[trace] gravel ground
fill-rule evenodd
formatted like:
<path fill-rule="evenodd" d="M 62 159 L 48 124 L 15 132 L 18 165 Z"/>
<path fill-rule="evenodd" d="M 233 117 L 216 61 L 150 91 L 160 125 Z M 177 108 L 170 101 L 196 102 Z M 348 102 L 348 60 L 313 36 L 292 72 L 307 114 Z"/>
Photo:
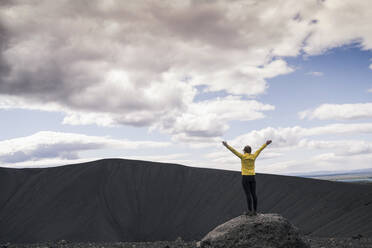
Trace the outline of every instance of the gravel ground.
<path fill-rule="evenodd" d="M 146 242 L 128 242 L 106 243 L 76 243 L 68 242 L 63 240 L 56 242 L 51 242 L 28 244 L 0 244 L 0 248 L 68 248 L 80 248 L 84 247 L 95 248 L 151 248 L 149 247 L 158 248 L 196 248 L 196 241 L 185 242 L 179 239 L 175 241 L 168 241 Z M 323 238 L 307 236 L 303 238 L 306 242 L 310 244 L 311 248 L 372 248 L 372 238 L 361 237 L 345 238 Z"/>
<path fill-rule="evenodd" d="M 303 239 L 309 244 L 310 244 L 311 248 L 372 248 L 372 238 L 371 238 L 356 236 L 357 237 L 349 238 L 330 238 L 308 237 L 304 237 Z"/>
<path fill-rule="evenodd" d="M 4 244 L 0 244 L 0 248 L 60 248 L 80 248 L 84 247 L 95 248 L 148 248 L 152 247 L 157 248 L 192 248 L 196 247 L 196 241 L 185 242 L 179 239 L 175 241 L 167 241 L 145 242 L 127 242 L 105 243 L 90 243 L 86 242 L 82 243 L 68 242 L 64 240 L 56 242 L 51 242 L 28 244 L 9 244 L 11 243 Z"/>

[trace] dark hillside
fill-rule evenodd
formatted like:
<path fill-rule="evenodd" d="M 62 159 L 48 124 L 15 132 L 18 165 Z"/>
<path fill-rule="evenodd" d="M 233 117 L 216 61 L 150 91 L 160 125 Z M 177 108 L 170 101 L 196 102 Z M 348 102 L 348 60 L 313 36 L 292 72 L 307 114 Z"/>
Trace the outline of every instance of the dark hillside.
<path fill-rule="evenodd" d="M 179 236 L 186 240 L 198 240 L 216 226 L 242 213 L 245 209 L 245 201 L 239 172 L 189 167 L 180 165 L 121 159 L 105 159 L 88 163 L 41 169 L 14 169 L 0 168 L 0 242 L 37 242 L 51 240 L 90 241 L 139 241 L 174 240 Z M 321 236 L 350 236 L 359 234 L 372 236 L 372 186 L 332 182 L 302 178 L 261 174 L 257 176 L 258 185 L 259 207 L 261 212 L 273 212 L 281 214 L 306 233 Z"/>

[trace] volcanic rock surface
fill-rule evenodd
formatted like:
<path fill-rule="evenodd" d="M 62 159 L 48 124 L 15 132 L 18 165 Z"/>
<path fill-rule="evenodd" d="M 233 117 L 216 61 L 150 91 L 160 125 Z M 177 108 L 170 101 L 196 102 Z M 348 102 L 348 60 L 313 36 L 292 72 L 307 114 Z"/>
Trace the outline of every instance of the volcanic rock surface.
<path fill-rule="evenodd" d="M 297 228 L 291 225 L 286 219 L 279 215 L 275 214 L 259 214 L 256 216 L 248 216 L 242 215 L 230 220 L 229 221 L 218 226 L 206 235 L 198 245 L 203 248 L 236 248 L 240 247 L 263 248 L 310 248 L 301 238 Z"/>
<path fill-rule="evenodd" d="M 179 237 L 186 241 L 199 240 L 216 226 L 242 214 L 246 209 L 246 200 L 241 184 L 241 174 L 237 171 L 232 171 L 189 167 L 180 165 L 121 159 L 105 159 L 87 163 L 40 169 L 18 169 L 0 168 L 0 243 L 31 243 L 64 240 L 71 242 L 120 242 L 174 240 Z M 329 237 L 350 237 L 360 235 L 367 237 L 372 237 L 372 186 L 275 175 L 257 174 L 258 211 L 262 213 L 279 213 L 300 229 L 306 235 Z"/>

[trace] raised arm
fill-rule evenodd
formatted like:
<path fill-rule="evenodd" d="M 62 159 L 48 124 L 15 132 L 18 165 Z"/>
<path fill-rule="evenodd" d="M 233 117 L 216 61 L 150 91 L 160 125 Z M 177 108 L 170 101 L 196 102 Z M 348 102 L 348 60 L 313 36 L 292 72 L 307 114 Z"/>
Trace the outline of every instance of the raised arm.
<path fill-rule="evenodd" d="M 226 141 L 223 141 L 222 144 L 233 153 L 240 158 L 244 157 L 242 156 L 244 155 L 240 153 L 234 149 L 234 148 L 229 145 L 228 145 Z"/>
<path fill-rule="evenodd" d="M 266 143 L 263 144 L 254 154 L 254 158 L 256 159 L 261 152 L 267 145 L 271 144 L 272 141 L 271 140 L 267 140 Z"/>

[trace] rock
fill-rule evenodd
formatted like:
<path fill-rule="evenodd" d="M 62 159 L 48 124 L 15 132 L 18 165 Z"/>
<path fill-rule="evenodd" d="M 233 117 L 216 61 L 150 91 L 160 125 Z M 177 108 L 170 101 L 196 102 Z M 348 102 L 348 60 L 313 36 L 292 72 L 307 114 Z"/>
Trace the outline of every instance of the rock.
<path fill-rule="evenodd" d="M 67 244 L 67 241 L 62 239 L 63 240 L 58 241 L 58 244 L 62 244 L 63 245 Z"/>
<path fill-rule="evenodd" d="M 183 241 L 182 237 L 178 236 L 175 240 L 175 243 L 179 243 L 179 244 L 183 243 Z"/>
<path fill-rule="evenodd" d="M 358 240 L 362 238 L 364 236 L 360 234 L 352 236 L 352 239 L 358 239 Z"/>
<path fill-rule="evenodd" d="M 268 248 L 288 248 L 292 247 L 299 248 L 309 248 L 309 245 L 304 242 L 300 237 L 298 229 L 292 225 L 283 217 L 277 214 L 259 214 L 256 216 L 239 216 L 220 225 L 206 235 L 200 242 L 200 247 L 204 248 L 235 247 Z"/>

